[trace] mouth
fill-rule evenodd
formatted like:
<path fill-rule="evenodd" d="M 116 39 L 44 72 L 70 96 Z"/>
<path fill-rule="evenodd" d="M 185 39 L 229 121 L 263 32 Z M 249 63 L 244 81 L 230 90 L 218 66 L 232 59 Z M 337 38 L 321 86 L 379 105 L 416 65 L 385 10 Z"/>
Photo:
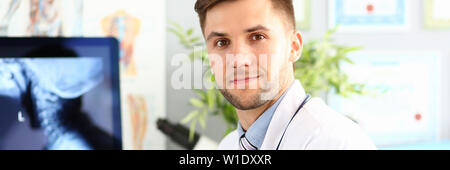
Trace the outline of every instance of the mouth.
<path fill-rule="evenodd" d="M 259 79 L 260 77 L 260 75 L 257 75 L 253 76 L 247 76 L 243 78 L 236 78 L 230 82 L 234 83 L 232 84 L 243 84 L 243 83 L 247 84 L 251 82 Z"/>

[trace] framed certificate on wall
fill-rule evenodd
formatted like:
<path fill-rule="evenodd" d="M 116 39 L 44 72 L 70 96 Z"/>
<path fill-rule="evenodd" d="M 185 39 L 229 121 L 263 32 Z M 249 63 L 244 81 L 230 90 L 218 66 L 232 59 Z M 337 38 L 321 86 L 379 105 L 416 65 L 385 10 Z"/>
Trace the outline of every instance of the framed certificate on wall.
<path fill-rule="evenodd" d="M 449 9 L 450 5 L 450 1 L 448 0 L 425 0 L 424 3 L 424 24 L 425 28 L 430 29 L 450 29 L 450 11 Z"/>
<path fill-rule="evenodd" d="M 343 70 L 347 73 L 352 81 L 364 84 L 367 94 L 345 98 L 335 95 L 331 93 L 328 98 L 328 102 L 329 106 L 341 113 L 348 115 L 355 120 L 370 137 L 378 147 L 437 140 L 439 136 L 439 116 L 442 111 L 441 94 L 442 94 L 440 56 L 439 52 L 419 51 L 362 51 L 350 54 L 349 57 L 354 61 L 355 65 L 347 64 L 342 66 Z"/>
<path fill-rule="evenodd" d="M 410 1 L 404 0 L 329 0 L 329 27 L 333 28 L 339 24 L 339 31 L 348 32 L 357 32 L 380 31 L 404 31 L 410 29 Z"/>

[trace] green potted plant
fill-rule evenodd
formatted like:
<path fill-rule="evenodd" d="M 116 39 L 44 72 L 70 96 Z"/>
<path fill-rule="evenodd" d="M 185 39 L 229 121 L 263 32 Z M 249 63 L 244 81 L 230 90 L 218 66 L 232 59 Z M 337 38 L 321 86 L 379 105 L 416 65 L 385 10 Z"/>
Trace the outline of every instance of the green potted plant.
<path fill-rule="evenodd" d="M 365 93 L 363 84 L 350 82 L 348 76 L 342 71 L 340 66 L 342 62 L 353 63 L 347 56 L 347 53 L 362 49 L 359 47 L 350 47 L 338 45 L 333 43 L 330 38 L 332 34 L 336 32 L 337 28 L 328 31 L 321 40 L 313 41 L 304 44 L 301 58 L 295 64 L 295 78 L 300 80 L 306 92 L 314 96 L 321 95 L 324 99 L 329 91 L 333 89 L 337 94 L 345 97 L 349 97 L 353 94 L 361 95 Z M 189 103 L 196 108 L 187 114 L 181 123 L 186 124 L 190 122 L 190 140 L 193 138 L 197 124 L 200 124 L 202 129 L 206 129 L 206 119 L 209 114 L 222 116 L 227 125 L 227 129 L 224 135 L 236 129 L 238 120 L 234 107 L 221 95 L 220 91 L 215 88 L 201 90 L 197 89 L 192 90 L 196 93 L 195 97 L 190 98 Z M 214 77 L 210 71 L 207 52 L 201 37 L 193 35 L 194 28 L 186 29 L 175 23 L 171 22 L 168 30 L 179 38 L 181 44 L 188 50 L 192 50 L 189 55 L 190 61 L 201 60 L 206 64 L 206 71 L 203 76 L 210 78 L 214 83 Z M 192 49 L 199 46 L 203 46 L 203 48 L 194 50 Z"/>

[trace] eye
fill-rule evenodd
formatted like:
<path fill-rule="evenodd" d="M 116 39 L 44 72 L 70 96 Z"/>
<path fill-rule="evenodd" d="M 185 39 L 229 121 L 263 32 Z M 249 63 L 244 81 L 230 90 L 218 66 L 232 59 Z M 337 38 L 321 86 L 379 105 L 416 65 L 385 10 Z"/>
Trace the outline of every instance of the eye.
<path fill-rule="evenodd" d="M 229 45 L 229 41 L 224 39 L 219 39 L 221 40 L 217 40 L 215 43 L 215 46 L 218 47 L 223 47 Z"/>
<path fill-rule="evenodd" d="M 251 36 L 251 40 L 255 41 L 262 40 L 266 38 L 264 35 L 260 34 L 252 34 Z"/>

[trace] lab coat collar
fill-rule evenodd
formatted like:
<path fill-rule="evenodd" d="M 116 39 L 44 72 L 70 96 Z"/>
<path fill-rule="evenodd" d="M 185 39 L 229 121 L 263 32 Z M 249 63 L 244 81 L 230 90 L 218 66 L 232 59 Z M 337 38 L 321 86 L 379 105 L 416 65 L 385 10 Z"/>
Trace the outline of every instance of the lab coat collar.
<path fill-rule="evenodd" d="M 274 114 L 271 120 L 267 131 L 262 145 L 260 150 L 271 150 L 276 149 L 284 131 L 287 127 L 289 122 L 297 109 L 303 101 L 306 96 L 304 89 L 301 84 L 299 80 L 295 80 L 292 86 L 286 94 L 283 99 L 279 105 L 276 109 Z"/>
<path fill-rule="evenodd" d="M 291 88 L 294 83 L 291 83 L 286 91 L 281 95 L 277 101 L 264 112 L 257 119 L 248 129 L 246 132 L 243 129 L 239 121 L 237 124 L 237 131 L 240 137 L 240 138 L 245 134 L 245 136 L 249 142 L 257 148 L 261 148 L 263 141 L 271 120 L 276 110 L 276 109 L 283 99 L 286 94 Z"/>

